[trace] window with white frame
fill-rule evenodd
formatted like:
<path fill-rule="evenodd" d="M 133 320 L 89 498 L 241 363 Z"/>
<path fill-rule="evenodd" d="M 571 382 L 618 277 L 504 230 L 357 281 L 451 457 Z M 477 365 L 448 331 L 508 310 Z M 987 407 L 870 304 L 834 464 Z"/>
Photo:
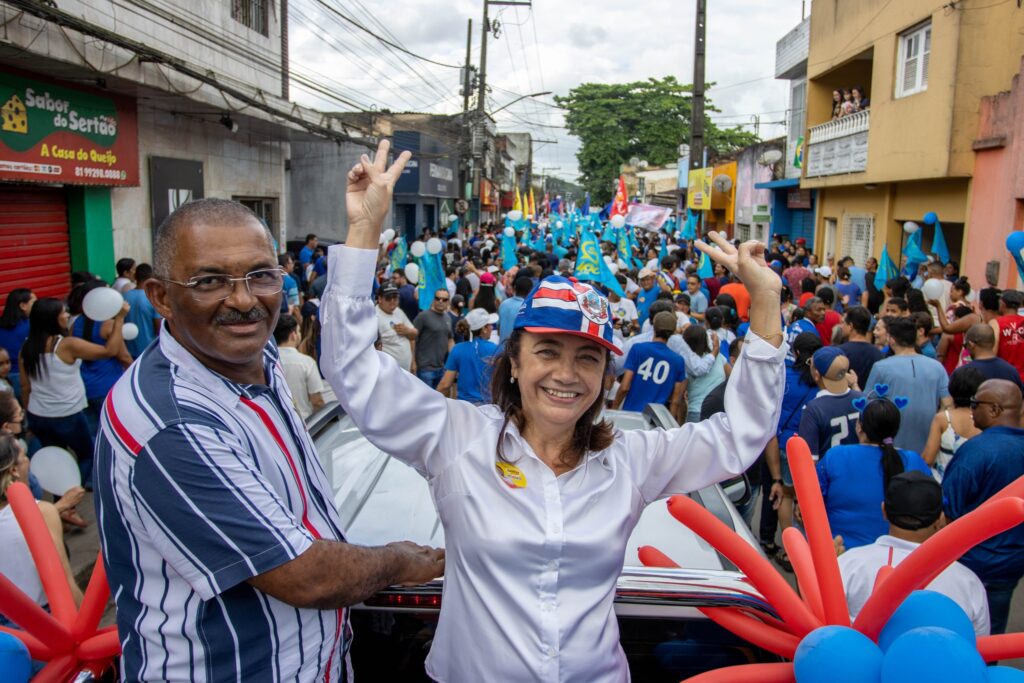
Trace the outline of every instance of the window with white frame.
<path fill-rule="evenodd" d="M 927 90 L 931 40 L 931 25 L 929 21 L 899 35 L 899 44 L 898 67 L 895 98 L 903 97 Z"/>
<path fill-rule="evenodd" d="M 265 36 L 269 35 L 268 11 L 271 0 L 231 0 L 231 14 L 232 18 L 247 27 Z"/>
<path fill-rule="evenodd" d="M 843 256 L 849 255 L 853 258 L 856 264 L 863 265 L 873 253 L 874 233 L 874 216 L 870 214 L 846 214 L 843 218 L 842 251 Z"/>

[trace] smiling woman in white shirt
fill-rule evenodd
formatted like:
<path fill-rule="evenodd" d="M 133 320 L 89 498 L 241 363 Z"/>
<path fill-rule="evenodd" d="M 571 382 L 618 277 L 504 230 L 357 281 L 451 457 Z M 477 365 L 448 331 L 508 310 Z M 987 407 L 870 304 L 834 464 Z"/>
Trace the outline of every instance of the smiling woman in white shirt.
<path fill-rule="evenodd" d="M 725 394 L 726 413 L 672 430 L 620 432 L 601 418 L 603 381 L 616 347 L 607 299 L 589 285 L 556 276 L 541 281 L 525 301 L 503 351 L 496 358 L 493 382 L 494 405 L 478 406 L 445 398 L 400 368 L 393 358 L 371 350 L 377 331 L 371 293 L 381 226 L 390 206 L 392 189 L 410 155 L 406 152 L 387 168 L 388 142 L 383 141 L 373 162 L 366 155 L 348 175 L 347 202 L 350 228 L 346 245 L 330 248 L 329 283 L 321 309 L 324 337 L 322 367 L 340 402 L 362 433 L 380 449 L 411 465 L 427 479 L 445 531 L 447 561 L 440 618 L 426 666 L 428 675 L 439 681 L 605 681 L 629 680 L 628 666 L 621 646 L 612 602 L 628 539 L 646 504 L 675 493 L 685 493 L 741 473 L 755 460 L 775 430 L 780 408 L 785 350 L 778 315 L 780 280 L 765 266 L 763 245 L 751 242 L 736 248 L 712 232 L 718 250 L 701 243 L 707 254 L 739 275 L 751 293 L 750 332 Z"/>

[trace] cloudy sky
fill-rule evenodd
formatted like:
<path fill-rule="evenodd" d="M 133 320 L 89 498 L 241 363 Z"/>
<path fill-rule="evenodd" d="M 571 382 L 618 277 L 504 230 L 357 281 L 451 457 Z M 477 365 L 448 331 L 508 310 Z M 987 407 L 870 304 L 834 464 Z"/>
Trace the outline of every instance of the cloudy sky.
<path fill-rule="evenodd" d="M 452 114 L 462 109 L 458 69 L 442 65 L 461 65 L 465 60 L 467 18 L 473 20 L 472 64 L 479 65 L 483 0 L 292 0 L 290 4 L 290 46 L 294 81 L 293 99 L 325 111 L 377 108 Z M 500 37 L 488 39 L 488 111 L 494 111 L 521 95 L 546 91 L 564 95 L 580 82 L 623 82 L 673 75 L 686 84 L 691 82 L 695 0 L 533 0 L 533 8 L 491 6 L 491 18 L 500 22 Z M 752 124 L 752 116 L 759 114 L 763 139 L 783 134 L 788 95 L 786 82 L 773 79 L 775 42 L 801 21 L 802 0 L 713 0 L 708 3 L 706 79 L 718 83 L 708 94 L 721 112 L 713 116 L 718 125 Z M 535 141 L 535 171 L 575 180 L 578 141 L 561 127 L 564 121 L 551 96 L 525 99 L 496 114 L 500 132 L 530 131 Z M 433 64 L 386 47 L 360 26 L 415 54 L 440 63 Z"/>

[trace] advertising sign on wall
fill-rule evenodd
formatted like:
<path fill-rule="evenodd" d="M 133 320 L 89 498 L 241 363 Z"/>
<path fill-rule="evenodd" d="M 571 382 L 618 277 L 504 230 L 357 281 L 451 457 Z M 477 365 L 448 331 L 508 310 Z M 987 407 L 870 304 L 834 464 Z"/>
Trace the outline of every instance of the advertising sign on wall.
<path fill-rule="evenodd" d="M 688 177 L 687 202 L 688 208 L 695 210 L 709 210 L 711 207 L 711 199 L 713 167 L 689 170 Z"/>
<path fill-rule="evenodd" d="M 14 72 L 0 71 L 0 180 L 7 180 L 84 185 L 137 186 L 139 182 L 137 120 L 134 100 L 91 89 L 63 85 Z"/>

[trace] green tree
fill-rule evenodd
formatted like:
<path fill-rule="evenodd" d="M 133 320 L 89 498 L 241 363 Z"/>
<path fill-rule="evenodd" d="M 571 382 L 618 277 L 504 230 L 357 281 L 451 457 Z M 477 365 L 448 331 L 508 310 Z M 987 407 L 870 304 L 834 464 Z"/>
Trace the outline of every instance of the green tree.
<path fill-rule="evenodd" d="M 620 84 L 585 83 L 573 88 L 567 96 L 555 96 L 556 103 L 567 110 L 565 127 L 583 143 L 577 155 L 581 174 L 579 180 L 595 202 L 608 202 L 612 195 L 613 180 L 619 176 L 619 166 L 635 156 L 645 159 L 652 165 L 663 165 L 678 160 L 678 145 L 689 140 L 691 121 L 692 85 L 679 83 L 674 76 Z M 739 128 L 718 128 L 705 116 L 705 140 L 709 159 L 758 142 L 757 136 Z M 718 111 L 707 98 L 705 104 L 705 114 Z"/>

